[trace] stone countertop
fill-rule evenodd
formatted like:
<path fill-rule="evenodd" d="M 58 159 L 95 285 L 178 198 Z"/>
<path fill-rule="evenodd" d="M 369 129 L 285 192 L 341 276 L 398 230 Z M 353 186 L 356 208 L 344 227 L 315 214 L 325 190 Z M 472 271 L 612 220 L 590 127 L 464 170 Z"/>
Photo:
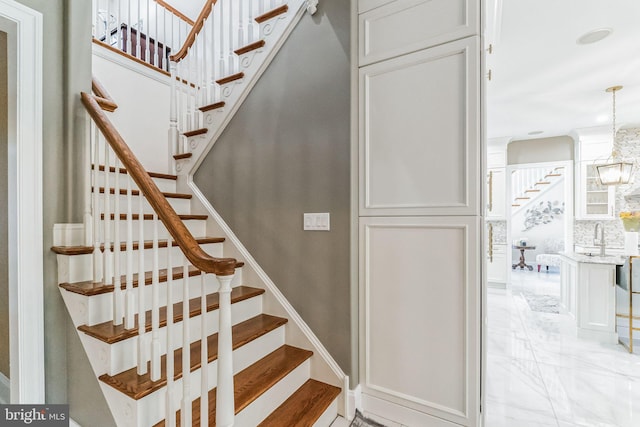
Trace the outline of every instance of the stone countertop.
<path fill-rule="evenodd" d="M 608 254 L 603 257 L 599 256 L 594 251 L 594 255 L 590 256 L 585 253 L 567 252 L 560 252 L 559 255 L 570 260 L 577 262 L 597 264 L 623 265 L 627 257 L 620 255 Z"/>

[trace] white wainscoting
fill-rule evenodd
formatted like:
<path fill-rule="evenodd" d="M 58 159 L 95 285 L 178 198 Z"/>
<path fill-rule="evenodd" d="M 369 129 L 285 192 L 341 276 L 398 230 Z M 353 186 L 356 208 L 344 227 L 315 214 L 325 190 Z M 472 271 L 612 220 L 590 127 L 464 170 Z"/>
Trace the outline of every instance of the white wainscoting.
<path fill-rule="evenodd" d="M 359 0 L 359 62 L 361 66 L 392 57 L 401 55 L 479 33 L 479 2 L 475 0 L 400 0 L 392 1 L 380 6 L 381 2 L 377 0 Z"/>
<path fill-rule="evenodd" d="M 480 302 L 481 284 L 479 243 L 480 235 L 480 218 L 471 216 L 462 217 L 377 217 L 361 218 L 360 235 L 360 322 L 361 332 L 360 365 L 363 394 L 381 398 L 412 409 L 464 425 L 476 425 L 479 403 L 480 371 L 479 363 L 480 341 Z"/>
<path fill-rule="evenodd" d="M 480 172 L 479 55 L 479 37 L 465 39 L 361 68 L 360 73 L 359 142 L 360 156 L 360 216 L 401 215 L 480 215 Z"/>

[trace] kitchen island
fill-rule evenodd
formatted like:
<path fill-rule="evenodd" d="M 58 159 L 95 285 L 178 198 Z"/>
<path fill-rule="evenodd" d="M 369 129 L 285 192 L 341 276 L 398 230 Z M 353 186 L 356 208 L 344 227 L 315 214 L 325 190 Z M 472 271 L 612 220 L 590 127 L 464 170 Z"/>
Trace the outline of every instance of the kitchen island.
<path fill-rule="evenodd" d="M 561 289 L 560 304 L 562 309 L 575 320 L 577 336 L 609 343 L 618 343 L 618 338 L 616 332 L 616 265 L 624 265 L 625 257 L 618 255 L 602 256 L 571 252 L 561 252 Z"/>

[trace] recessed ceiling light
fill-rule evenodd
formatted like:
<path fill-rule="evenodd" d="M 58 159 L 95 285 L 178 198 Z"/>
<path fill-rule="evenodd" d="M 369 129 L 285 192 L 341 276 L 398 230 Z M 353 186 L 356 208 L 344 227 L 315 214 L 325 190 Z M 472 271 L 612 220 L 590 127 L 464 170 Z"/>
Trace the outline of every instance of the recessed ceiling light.
<path fill-rule="evenodd" d="M 539 135 L 543 133 L 544 132 L 539 130 L 537 131 L 532 131 L 527 134 L 529 135 Z"/>
<path fill-rule="evenodd" d="M 577 44 L 591 44 L 600 41 L 608 36 L 612 33 L 612 29 L 608 28 L 603 28 L 599 29 L 595 29 L 588 32 L 584 34 L 577 39 Z"/>

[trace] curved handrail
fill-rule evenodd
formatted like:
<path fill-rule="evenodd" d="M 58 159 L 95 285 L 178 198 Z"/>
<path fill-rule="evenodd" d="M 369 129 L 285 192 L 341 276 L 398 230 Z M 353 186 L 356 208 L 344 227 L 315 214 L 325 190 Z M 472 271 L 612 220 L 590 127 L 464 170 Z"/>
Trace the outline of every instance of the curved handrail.
<path fill-rule="evenodd" d="M 199 33 L 203 27 L 205 19 L 209 16 L 217 0 L 206 0 L 206 1 L 199 15 L 196 19 L 194 24 L 183 45 L 179 51 L 175 54 L 170 56 L 170 60 L 175 62 L 179 62 L 186 57 L 188 51 L 192 46 L 195 41 L 196 37 Z"/>
<path fill-rule="evenodd" d="M 96 96 L 96 100 L 102 109 L 107 111 L 112 112 L 116 110 L 118 106 L 113 99 L 99 81 L 92 75 L 92 91 Z"/>
<path fill-rule="evenodd" d="M 221 276 L 228 276 L 234 274 L 236 264 L 236 260 L 232 258 L 215 258 L 204 252 L 146 171 L 110 121 L 101 109 L 94 95 L 82 92 L 81 96 L 83 104 L 124 166 L 131 177 L 154 210 L 173 238 L 177 243 L 189 261 L 197 268 L 207 273 L 211 273 Z"/>
<path fill-rule="evenodd" d="M 154 0 L 158 5 L 164 8 L 175 15 L 188 24 L 192 26 L 194 25 L 194 21 L 174 7 L 163 0 Z"/>

